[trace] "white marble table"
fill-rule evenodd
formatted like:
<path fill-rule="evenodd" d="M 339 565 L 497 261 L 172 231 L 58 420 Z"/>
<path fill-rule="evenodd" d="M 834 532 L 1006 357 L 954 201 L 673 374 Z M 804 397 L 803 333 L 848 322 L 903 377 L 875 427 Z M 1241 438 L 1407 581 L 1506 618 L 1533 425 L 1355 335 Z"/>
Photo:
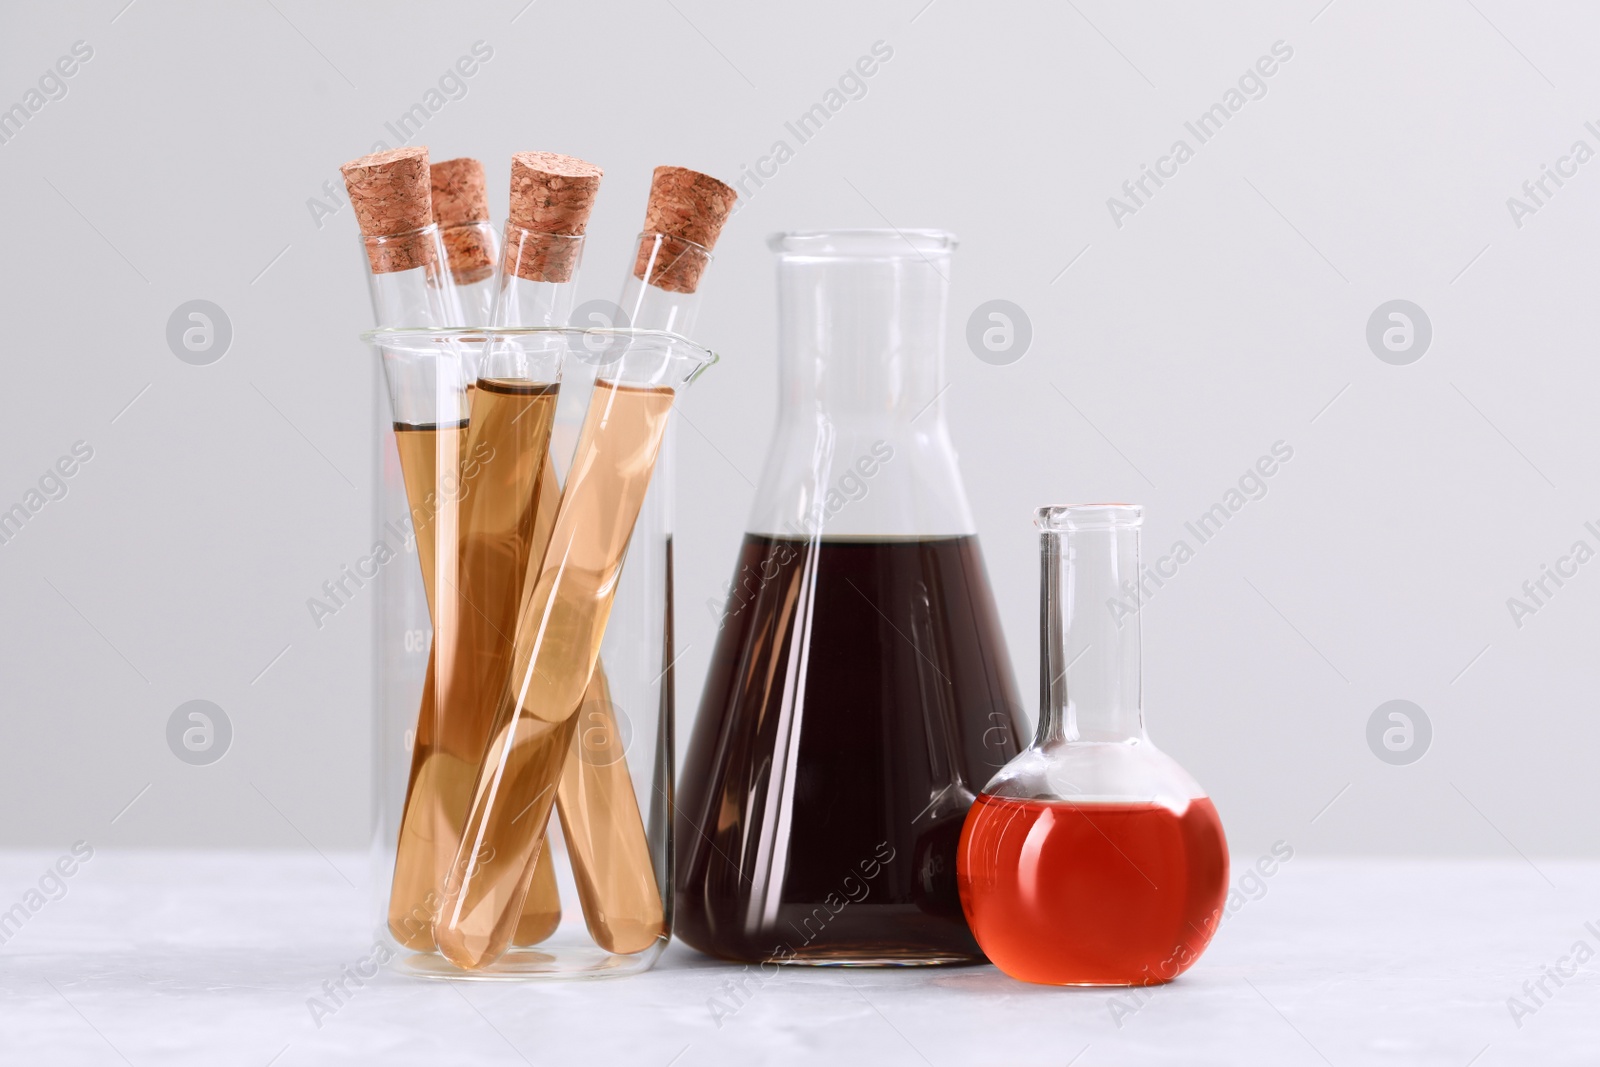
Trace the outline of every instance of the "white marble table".
<path fill-rule="evenodd" d="M 989 967 L 916 971 L 787 969 L 738 1003 L 724 985 L 737 971 L 675 944 L 651 974 L 611 982 L 522 984 L 437 983 L 382 972 L 318 1027 L 308 1004 L 323 982 L 372 952 L 372 919 L 360 855 L 100 852 L 61 881 L 66 895 L 27 897 L 62 853 L 0 852 L 0 910 L 44 901 L 0 946 L 0 1063 L 289 1067 L 310 1064 L 640 1064 L 648 1067 L 805 1062 L 888 1065 L 1437 1064 L 1447 1067 L 1600 1063 L 1600 957 L 1535 999 L 1523 991 L 1582 942 L 1600 951 L 1600 863 L 1291 860 L 1226 922 L 1205 958 L 1177 983 L 1138 995 L 1033 987 L 1013 982 Z M 738 1009 L 720 1021 L 710 1006 L 718 996 Z M 1532 1010 L 1517 1020 L 1507 1006 L 1514 995 Z"/>

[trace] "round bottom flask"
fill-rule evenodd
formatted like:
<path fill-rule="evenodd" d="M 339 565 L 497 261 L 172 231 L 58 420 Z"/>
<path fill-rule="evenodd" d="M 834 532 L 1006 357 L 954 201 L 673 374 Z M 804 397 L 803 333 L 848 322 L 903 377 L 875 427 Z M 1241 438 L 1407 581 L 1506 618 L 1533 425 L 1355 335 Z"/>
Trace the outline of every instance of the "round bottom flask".
<path fill-rule="evenodd" d="M 1222 913 L 1229 878 L 1226 839 L 1215 807 L 1189 774 L 1151 743 L 1144 729 L 1140 693 L 1139 548 L 1140 508 L 1129 504 L 1041 508 L 1035 521 L 1042 532 L 1041 655 L 1041 711 L 1036 740 L 988 782 L 966 817 L 957 858 L 961 903 L 977 943 L 996 966 L 1016 979 L 1054 985 L 1150 985 L 1168 982 L 1193 964 L 1208 944 Z"/>

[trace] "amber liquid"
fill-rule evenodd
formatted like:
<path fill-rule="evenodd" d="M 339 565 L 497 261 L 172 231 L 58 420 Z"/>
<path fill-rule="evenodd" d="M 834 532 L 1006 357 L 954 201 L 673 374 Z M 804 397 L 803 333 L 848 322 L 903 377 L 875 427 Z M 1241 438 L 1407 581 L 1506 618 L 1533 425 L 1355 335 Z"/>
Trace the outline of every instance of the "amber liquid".
<path fill-rule="evenodd" d="M 555 796 L 586 926 L 595 944 L 608 951 L 625 955 L 643 951 L 667 935 L 664 907 L 646 833 L 633 786 L 602 660 L 597 662 L 581 707 Z M 558 483 L 553 463 L 547 460 L 535 514 L 532 554 L 542 562 L 560 503 L 557 494 L 547 490 Z M 533 945 L 553 931 L 537 934 L 538 903 L 545 895 L 544 883 L 551 869 L 548 852 L 541 850 L 535 866 L 535 878 L 513 942 L 519 946 Z M 492 840 L 487 843 L 490 849 L 504 846 Z M 555 901 L 552 881 L 548 899 Z"/>
<path fill-rule="evenodd" d="M 395 423 L 396 441 L 430 616 L 434 626 L 439 626 L 435 584 L 441 561 L 437 551 L 441 526 L 445 527 L 442 540 L 445 545 L 454 545 L 456 538 L 456 513 L 452 499 L 442 499 L 440 493 L 440 470 L 448 471 L 447 487 L 452 497 L 457 490 L 455 480 L 467 436 L 466 423 L 442 427 L 431 424 L 415 425 Z"/>
<path fill-rule="evenodd" d="M 509 670 L 513 631 L 531 551 L 535 550 L 535 522 L 543 501 L 555 502 L 560 489 L 545 480 L 549 440 L 557 403 L 557 386 L 547 384 L 479 379 L 472 403 L 470 429 L 463 464 L 464 491 L 460 509 L 460 558 L 457 593 L 460 618 L 455 667 L 442 726 L 441 745 L 452 754 L 476 762 L 486 746 L 495 708 Z"/>
<path fill-rule="evenodd" d="M 981 947 L 1001 970 L 1023 981 L 1062 985 L 1151 985 L 1169 981 L 1194 963 L 1213 935 L 1226 898 L 1229 866 L 1219 815 L 1209 799 L 1193 799 L 1181 815 L 1155 804 L 1094 804 L 1006 799 L 982 795 L 968 816 L 961 840 L 960 871 L 962 904 Z"/>
<path fill-rule="evenodd" d="M 447 611 L 445 625 L 441 624 L 437 591 L 441 570 L 454 568 L 455 552 L 442 560 L 438 553 L 441 525 L 445 527 L 444 544 L 455 545 L 458 539 L 454 495 L 460 489 L 456 479 L 467 437 L 467 423 L 448 425 L 394 423 L 396 443 L 434 640 L 430 647 L 413 748 L 413 758 L 392 887 L 388 921 L 391 932 L 403 946 L 421 951 L 433 948 L 432 920 L 441 900 L 432 874 L 436 863 L 416 861 L 417 839 L 436 840 L 437 834 L 427 827 L 432 811 L 413 807 L 411 800 L 424 764 L 418 757 L 434 731 L 437 715 L 438 681 L 436 667 L 437 643 L 452 640 L 454 611 Z M 440 470 L 446 471 L 450 500 L 440 497 Z"/>
<path fill-rule="evenodd" d="M 747 534 L 679 786 L 675 930 L 690 946 L 725 959 L 825 963 L 949 963 L 982 959 L 960 909 L 955 862 L 960 827 L 976 791 L 1017 752 L 1020 727 L 1012 673 L 975 537 L 809 541 Z"/>
<path fill-rule="evenodd" d="M 577 720 L 557 792 L 557 806 L 587 927 L 596 944 L 610 952 L 630 955 L 647 949 L 668 934 L 660 887 L 650 854 L 649 841 L 640 812 L 603 668 L 597 664 Z"/>
<path fill-rule="evenodd" d="M 590 685 L 624 553 L 647 489 L 673 399 L 672 390 L 598 384 L 590 402 L 547 549 L 520 611 L 513 640 L 511 682 L 497 706 L 490 744 L 485 754 L 435 934 L 441 951 L 457 966 L 472 970 L 490 965 L 509 948 L 543 848 L 545 828 Z"/>
<path fill-rule="evenodd" d="M 457 851 L 481 756 L 487 745 L 496 702 L 509 669 L 512 631 L 542 498 L 551 498 L 545 511 L 554 512 L 554 479 L 541 481 L 548 463 L 548 441 L 558 395 L 555 385 L 485 379 L 472 391 L 470 427 L 463 436 L 455 495 L 435 508 L 442 518 L 448 509 L 458 527 L 458 565 L 452 569 L 424 567 L 425 577 L 435 572 L 430 603 L 453 606 L 448 633 L 436 629 L 415 736 L 411 774 L 398 844 L 389 911 L 390 930 L 405 946 L 423 951 L 434 947 L 433 916 L 442 901 L 443 884 Z M 519 944 L 533 944 L 553 932 L 561 916 L 553 871 L 547 862 L 536 876 L 515 938 Z M 436 443 L 431 452 L 420 439 L 424 431 L 407 430 L 400 440 L 412 446 L 400 453 L 408 487 L 424 494 L 411 498 L 425 503 L 438 488 L 424 482 L 451 450 Z"/>

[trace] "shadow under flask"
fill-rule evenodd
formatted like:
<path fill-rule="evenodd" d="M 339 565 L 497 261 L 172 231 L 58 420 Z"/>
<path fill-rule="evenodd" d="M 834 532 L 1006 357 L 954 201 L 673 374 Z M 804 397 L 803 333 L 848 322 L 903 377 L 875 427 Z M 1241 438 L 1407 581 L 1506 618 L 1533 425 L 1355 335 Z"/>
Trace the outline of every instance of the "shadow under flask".
<path fill-rule="evenodd" d="M 719 617 L 716 643 L 679 786 L 675 933 L 694 948 L 727 959 L 825 965 L 977 963 L 982 957 L 962 915 L 954 870 L 960 827 L 977 788 L 1019 750 L 1021 717 L 1014 679 L 943 413 L 943 343 L 948 270 L 955 240 L 940 232 L 884 230 L 778 235 L 779 371 L 778 419 L 744 541 Z"/>
<path fill-rule="evenodd" d="M 980 946 L 996 966 L 1016 979 L 1054 985 L 1152 985 L 1169 981 L 1192 965 L 1209 942 L 1222 915 L 1230 870 L 1224 833 L 1214 806 L 1190 775 L 1148 740 L 1142 716 L 1139 613 L 1141 507 L 1110 504 L 1042 508 L 1035 519 L 1041 534 L 1041 708 L 1036 740 L 985 785 L 966 819 L 960 843 L 959 878 L 962 905 Z"/>

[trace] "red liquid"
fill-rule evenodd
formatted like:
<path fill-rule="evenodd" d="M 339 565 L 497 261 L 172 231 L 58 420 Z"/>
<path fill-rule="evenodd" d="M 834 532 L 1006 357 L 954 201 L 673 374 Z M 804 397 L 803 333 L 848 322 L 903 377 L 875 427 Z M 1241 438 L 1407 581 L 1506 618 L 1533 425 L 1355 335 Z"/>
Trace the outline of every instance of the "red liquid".
<path fill-rule="evenodd" d="M 993 963 L 1012 977 L 1035 983 L 1065 985 L 1151 985 L 1168 981 L 1192 965 L 1208 943 L 1221 916 L 1228 883 L 1228 857 L 1221 823 L 1210 799 L 1193 799 L 1182 816 L 1154 804 L 1091 804 L 1007 799 L 981 794 L 966 818 L 959 849 L 958 878 L 962 905 L 977 941 Z"/>

